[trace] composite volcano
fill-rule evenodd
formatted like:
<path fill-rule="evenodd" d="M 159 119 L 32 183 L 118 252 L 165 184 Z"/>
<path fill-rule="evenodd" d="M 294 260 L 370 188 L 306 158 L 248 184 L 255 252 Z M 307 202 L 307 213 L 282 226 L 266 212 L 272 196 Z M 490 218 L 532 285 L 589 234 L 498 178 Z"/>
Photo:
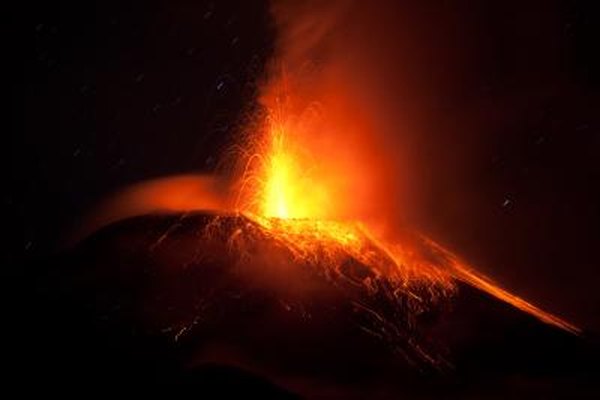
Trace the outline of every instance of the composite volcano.
<path fill-rule="evenodd" d="M 34 296 L 24 296 L 35 321 L 20 315 L 25 326 L 33 325 L 19 338 L 36 354 L 38 378 L 67 376 L 76 382 L 113 387 L 124 384 L 138 388 L 195 386 L 201 393 L 211 389 L 223 394 L 317 397 L 379 397 L 451 395 L 478 397 L 492 395 L 519 397 L 592 392 L 595 371 L 590 343 L 567 329 L 509 303 L 458 275 L 448 255 L 424 238 L 406 233 L 412 259 L 405 259 L 406 270 L 389 271 L 397 266 L 373 238 L 361 237 L 363 258 L 341 246 L 315 242 L 308 249 L 292 234 L 283 240 L 255 220 L 246 216 L 197 213 L 150 215 L 128 219 L 106 227 L 51 262 L 53 268 L 33 286 Z M 410 266 L 420 265 L 425 273 L 412 272 Z"/>

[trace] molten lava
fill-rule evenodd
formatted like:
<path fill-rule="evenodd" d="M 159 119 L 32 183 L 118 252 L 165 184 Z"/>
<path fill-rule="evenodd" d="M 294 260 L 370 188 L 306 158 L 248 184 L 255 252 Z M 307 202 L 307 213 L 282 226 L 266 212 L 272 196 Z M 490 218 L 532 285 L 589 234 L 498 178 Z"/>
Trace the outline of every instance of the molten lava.
<path fill-rule="evenodd" d="M 408 235 L 402 243 L 391 243 L 376 236 L 365 222 L 335 218 L 335 209 L 349 199 L 341 197 L 329 183 L 339 181 L 319 170 L 320 164 L 310 156 L 302 145 L 307 139 L 301 135 L 314 134 L 287 107 L 287 96 L 276 96 L 275 106 L 269 110 L 261 133 L 251 139 L 251 150 L 244 161 L 244 171 L 239 195 L 238 210 L 257 225 L 264 235 L 274 240 L 291 253 L 296 260 L 323 269 L 325 276 L 346 276 L 340 271 L 349 259 L 369 269 L 368 277 L 357 281 L 369 296 L 382 295 L 374 281 L 384 280 L 392 289 L 384 292 L 390 302 L 416 301 L 418 305 L 410 307 L 403 312 L 421 312 L 440 299 L 450 298 L 457 289 L 456 282 L 462 281 L 538 318 L 542 321 L 573 333 L 579 333 L 578 328 L 561 319 L 542 310 L 501 288 L 489 278 L 477 273 L 453 254 L 431 240 L 420 235 Z M 383 320 L 375 311 L 362 301 L 361 306 Z"/>

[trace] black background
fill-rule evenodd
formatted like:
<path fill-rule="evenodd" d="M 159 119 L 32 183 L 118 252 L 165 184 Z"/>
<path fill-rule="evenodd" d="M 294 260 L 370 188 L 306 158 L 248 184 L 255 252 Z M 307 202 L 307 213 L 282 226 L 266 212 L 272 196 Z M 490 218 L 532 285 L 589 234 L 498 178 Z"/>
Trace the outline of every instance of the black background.
<path fill-rule="evenodd" d="M 210 172 L 253 104 L 256 82 L 274 48 L 274 33 L 266 4 L 260 1 L 132 2 L 113 1 L 91 2 L 64 1 L 44 4 L 24 3 L 10 10 L 7 63 L 14 67 L 7 76 L 10 97 L 8 144 L 3 146 L 6 177 L 2 194 L 4 250 L 2 255 L 6 271 L 19 270 L 22 261 L 42 258 L 59 250 L 62 238 L 78 225 L 79 218 L 101 197 L 125 185 L 145 179 L 188 171 Z M 599 15 L 597 1 L 494 1 L 486 2 L 446 1 L 433 6 L 438 16 L 474 32 L 478 45 L 469 49 L 474 62 L 466 73 L 472 77 L 449 90 L 440 90 L 438 117 L 446 113 L 458 114 L 465 96 L 473 103 L 485 104 L 499 112 L 473 114 L 473 108 L 453 120 L 455 125 L 420 138 L 420 150 L 441 161 L 422 173 L 430 189 L 423 194 L 423 213 L 428 215 L 422 228 L 519 293 L 591 330 L 600 330 L 600 272 L 598 268 L 599 225 L 600 67 L 598 60 Z M 453 150 L 445 144 L 472 146 L 466 162 L 472 172 L 468 177 L 453 175 L 451 165 L 446 165 L 442 154 Z M 429 27 L 435 40 L 436 26 Z M 429 26 L 425 14 L 421 25 Z M 552 54 L 547 60 L 539 54 Z"/>

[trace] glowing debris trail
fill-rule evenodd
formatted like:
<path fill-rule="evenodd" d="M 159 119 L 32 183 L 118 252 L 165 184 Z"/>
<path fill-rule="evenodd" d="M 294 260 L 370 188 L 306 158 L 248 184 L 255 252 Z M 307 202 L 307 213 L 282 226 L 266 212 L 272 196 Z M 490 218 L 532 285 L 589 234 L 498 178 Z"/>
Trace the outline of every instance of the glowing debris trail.
<path fill-rule="evenodd" d="M 244 215 L 259 225 L 267 234 L 289 250 L 296 259 L 318 265 L 325 269 L 337 270 L 343 262 L 342 257 L 350 257 L 368 267 L 375 276 L 384 276 L 394 287 L 394 295 L 415 296 L 425 304 L 430 304 L 441 298 L 450 296 L 456 289 L 454 280 L 463 281 L 545 322 L 577 335 L 580 331 L 577 327 L 541 309 L 501 288 L 489 278 L 475 271 L 459 260 L 455 255 L 429 239 L 420 237 L 436 254 L 437 261 L 433 262 L 413 243 L 387 243 L 375 237 L 364 224 L 356 222 L 338 221 L 327 218 L 334 197 L 328 187 L 326 179 L 322 179 L 291 133 L 298 135 L 306 134 L 293 117 L 285 114 L 286 106 L 278 101 L 276 106 L 268 116 L 262 133 L 253 138 L 251 155 L 244 160 L 244 172 L 239 197 L 243 201 L 237 206 Z M 428 298 L 424 300 L 422 291 L 413 291 L 414 287 L 425 288 Z"/>

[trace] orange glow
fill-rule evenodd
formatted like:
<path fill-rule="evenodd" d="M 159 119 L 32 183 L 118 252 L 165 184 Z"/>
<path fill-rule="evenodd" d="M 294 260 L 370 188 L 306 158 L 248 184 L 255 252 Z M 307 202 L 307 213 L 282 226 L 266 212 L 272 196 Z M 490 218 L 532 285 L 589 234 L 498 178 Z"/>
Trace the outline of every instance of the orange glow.
<path fill-rule="evenodd" d="M 427 238 L 408 238 L 402 243 L 390 242 L 377 237 L 369 227 L 357 217 L 348 216 L 348 212 L 370 197 L 353 196 L 353 179 L 360 179 L 365 175 L 353 172 L 368 169 L 362 165 L 341 164 L 347 169 L 327 167 L 340 159 L 333 152 L 347 152 L 352 160 L 365 160 L 363 148 L 350 141 L 337 143 L 328 159 L 316 159 L 308 150 L 314 142 L 314 136 L 326 136 L 328 132 L 316 130 L 291 111 L 289 94 L 284 86 L 271 88 L 273 95 L 262 129 L 252 137 L 244 164 L 239 194 L 238 210 L 260 226 L 263 233 L 287 249 L 302 264 L 310 263 L 337 273 L 348 257 L 367 267 L 373 275 L 382 277 L 394 286 L 393 296 L 412 296 L 427 304 L 452 295 L 457 290 L 456 281 L 465 282 L 543 321 L 573 333 L 579 333 L 578 328 L 561 319 L 542 310 L 501 288 L 490 279 L 476 272 L 444 248 Z M 319 121 L 318 128 L 329 126 Z M 340 115 L 333 115 L 336 122 L 340 121 Z M 423 286 L 428 297 L 423 299 Z M 434 261 L 427 253 L 435 253 Z M 349 116 L 341 125 L 352 120 Z M 317 149 L 316 154 L 322 154 L 322 150 Z"/>
<path fill-rule="evenodd" d="M 331 202 L 331 195 L 323 179 L 318 179 L 319 174 L 322 174 L 315 160 L 308 156 L 298 144 L 297 139 L 289 132 L 300 132 L 302 128 L 294 125 L 292 118 L 284 116 L 283 106 L 278 110 L 268 117 L 266 122 L 264 137 L 259 139 L 257 151 L 250 160 L 258 164 L 249 166 L 245 180 L 248 188 L 252 188 L 252 193 L 245 193 L 247 203 L 245 210 L 264 217 L 272 217 L 284 219 L 315 218 L 326 216 Z"/>
<path fill-rule="evenodd" d="M 425 284 L 431 288 L 432 298 L 451 293 L 455 289 L 449 273 L 412 255 L 404 247 L 385 244 L 374 236 L 363 222 L 348 217 L 349 204 L 355 205 L 362 199 L 348 197 L 353 182 L 346 176 L 349 171 L 359 170 L 349 165 L 345 175 L 342 169 L 336 170 L 330 166 L 332 160 L 340 161 L 336 154 L 331 154 L 330 160 L 317 160 L 309 154 L 307 148 L 312 147 L 315 138 L 310 135 L 322 136 L 328 133 L 318 129 L 328 125 L 320 119 L 314 124 L 314 112 L 309 112 L 309 122 L 293 114 L 290 110 L 291 98 L 284 88 L 276 87 L 270 104 L 274 105 L 265 118 L 262 131 L 256 132 L 249 145 L 251 151 L 247 153 L 239 196 L 239 211 L 257 223 L 270 238 L 274 239 L 290 251 L 298 261 L 320 264 L 325 269 L 337 270 L 345 257 L 350 257 L 368 267 L 376 276 L 383 276 L 409 292 L 411 285 Z M 340 152 L 351 150 L 358 160 L 361 155 L 346 141 L 344 150 L 337 148 Z M 361 174 L 352 174 L 355 178 Z"/>
<path fill-rule="evenodd" d="M 282 123 L 274 124 L 271 128 L 269 140 L 270 151 L 266 158 L 264 167 L 266 178 L 262 185 L 264 186 L 260 201 L 260 211 L 263 216 L 287 219 L 292 218 L 308 218 L 313 217 L 326 207 L 328 200 L 326 191 L 310 178 L 310 167 L 302 163 L 300 157 L 289 150 L 290 144 L 287 135 L 287 127 Z"/>

